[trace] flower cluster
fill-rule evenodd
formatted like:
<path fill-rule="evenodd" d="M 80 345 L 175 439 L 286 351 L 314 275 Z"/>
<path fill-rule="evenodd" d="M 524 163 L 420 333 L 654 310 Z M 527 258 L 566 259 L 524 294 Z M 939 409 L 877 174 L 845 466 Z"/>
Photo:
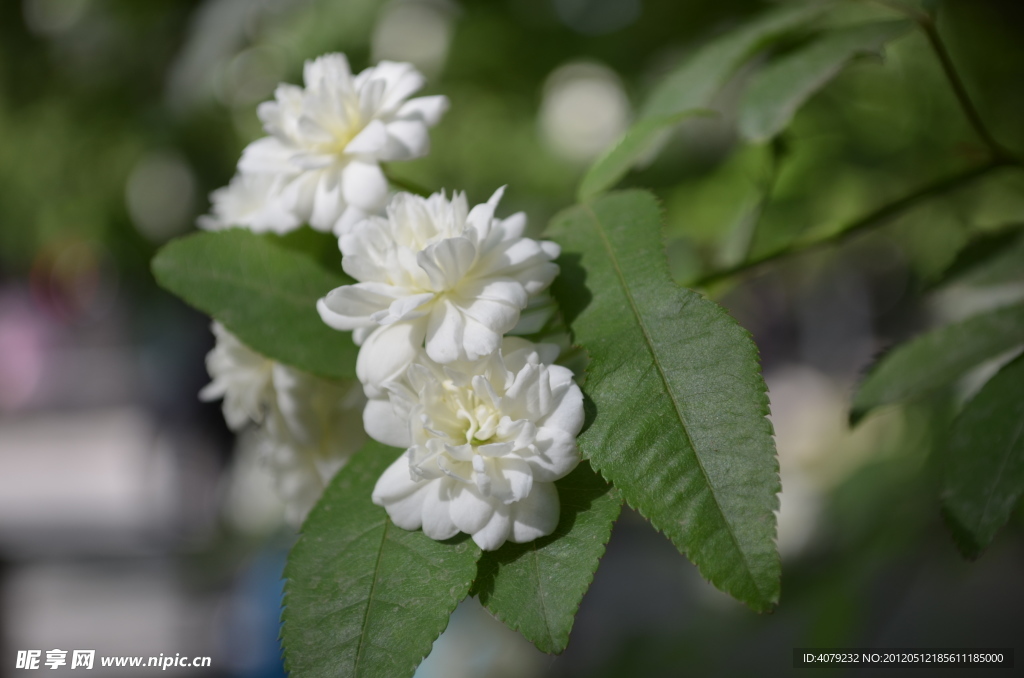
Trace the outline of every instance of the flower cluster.
<path fill-rule="evenodd" d="M 427 128 L 437 122 L 448 105 L 445 97 L 408 98 L 424 81 L 411 65 L 384 62 L 353 77 L 343 55 L 327 55 L 305 65 L 305 89 L 284 85 L 258 111 L 268 135 L 246 147 L 231 185 L 214 193 L 212 213 L 199 222 L 205 229 L 237 225 L 256 231 L 286 231 L 305 223 L 338 236 L 343 268 L 357 282 L 327 292 L 316 306 L 324 323 L 351 333 L 359 348 L 356 393 L 255 355 L 217 325 L 218 345 L 207 362 L 214 380 L 203 392 L 203 398 L 223 397 L 226 420 L 234 428 L 255 420 L 270 440 L 268 456 L 282 492 L 304 513 L 358 443 L 358 409 L 368 436 L 406 450 L 377 481 L 371 500 L 385 508 L 395 525 L 441 539 L 467 532 L 482 549 L 494 550 L 507 541 L 526 542 L 552 533 L 559 520 L 559 498 L 554 484 L 580 462 L 576 439 L 583 423 L 583 397 L 568 368 L 554 364 L 560 349 L 554 344 L 535 344 L 509 334 L 539 329 L 554 308 L 547 290 L 557 274 L 558 245 L 525 237 L 526 215 L 495 216 L 504 188 L 471 209 L 465 193 L 437 193 L 426 198 L 406 193 L 387 195 L 387 181 L 378 163 L 420 157 L 428 151 Z"/>
<path fill-rule="evenodd" d="M 524 237 L 525 215 L 496 218 L 501 189 L 488 202 L 469 209 L 465 195 L 456 193 L 450 200 L 442 192 L 426 198 L 400 193 L 392 198 L 383 217 L 368 217 L 339 238 L 344 270 L 358 282 L 332 290 L 317 305 L 323 320 L 335 329 L 350 330 L 360 347 L 356 371 L 369 399 L 363 418 L 369 436 L 407 450 L 380 478 L 373 493 L 374 502 L 385 507 L 394 523 L 407 529 L 421 528 L 434 539 L 445 539 L 466 531 L 483 549 L 494 550 L 506 541 L 524 542 L 552 533 L 559 519 L 559 501 L 553 482 L 573 469 L 580 461 L 575 439 L 583 423 L 582 395 L 567 368 L 553 365 L 559 348 L 506 336 L 519 323 L 522 311 L 548 287 L 557 274 L 558 245 Z"/>
<path fill-rule="evenodd" d="M 259 427 L 260 447 L 264 460 L 274 477 L 277 491 L 285 506 L 286 516 L 292 524 L 298 525 L 315 503 L 326 484 L 364 442 L 359 420 L 365 400 L 358 383 L 339 383 L 322 379 L 266 358 L 246 346 L 216 321 L 212 326 L 217 343 L 207 356 L 207 368 L 213 381 L 200 392 L 200 398 L 207 401 L 222 398 L 225 421 L 236 432 L 252 424 Z"/>
<path fill-rule="evenodd" d="M 281 83 L 275 93 L 275 100 L 262 103 L 257 111 L 268 135 L 246 146 L 230 184 L 212 193 L 212 213 L 198 220 L 202 228 L 215 229 L 239 226 L 256 231 L 288 232 L 306 223 L 321 231 L 341 231 L 367 214 L 379 212 L 387 200 L 387 182 L 379 163 L 415 159 L 429 152 L 428 128 L 436 124 L 448 107 L 446 96 L 408 98 L 424 85 L 424 77 L 410 64 L 385 61 L 354 76 L 344 54 L 328 54 L 306 63 L 303 74 L 306 88 Z"/>

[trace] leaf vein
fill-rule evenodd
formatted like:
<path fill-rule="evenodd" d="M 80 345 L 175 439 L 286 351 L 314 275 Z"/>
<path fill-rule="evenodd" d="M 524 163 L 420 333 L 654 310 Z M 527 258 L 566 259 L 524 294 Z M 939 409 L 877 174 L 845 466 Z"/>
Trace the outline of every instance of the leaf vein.
<path fill-rule="evenodd" d="M 373 578 L 371 584 L 370 591 L 367 597 L 367 605 L 362 621 L 353 669 L 353 675 L 358 675 L 358 667 L 362 658 L 364 649 L 364 640 L 367 634 L 367 621 L 370 615 L 370 611 L 373 605 L 375 589 L 379 578 L 380 566 L 389 527 L 391 523 L 388 519 L 384 524 L 373 573 Z"/>
<path fill-rule="evenodd" d="M 540 603 L 543 622 L 546 634 L 551 641 L 554 642 L 554 637 L 549 623 L 547 605 L 540 574 L 539 557 L 536 547 L 536 541 L 530 542 L 531 556 L 535 578 L 537 583 L 538 599 Z"/>

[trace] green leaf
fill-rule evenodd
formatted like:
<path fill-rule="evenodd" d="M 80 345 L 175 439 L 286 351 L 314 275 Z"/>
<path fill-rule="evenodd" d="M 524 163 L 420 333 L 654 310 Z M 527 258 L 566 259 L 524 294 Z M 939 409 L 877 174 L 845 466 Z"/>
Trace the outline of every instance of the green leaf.
<path fill-rule="evenodd" d="M 332 233 L 319 231 L 306 225 L 283 234 L 269 233 L 260 234 L 268 241 L 285 249 L 291 250 L 310 258 L 323 268 L 349 279 L 342 269 L 338 237 Z"/>
<path fill-rule="evenodd" d="M 1024 343 L 1024 304 L 1016 304 L 996 310 L 979 314 L 957 323 L 924 334 L 897 347 L 883 357 L 871 370 L 854 396 L 850 420 L 855 423 L 873 408 L 923 396 L 951 383 L 972 367 Z"/>
<path fill-rule="evenodd" d="M 740 29 L 731 32 L 705 45 L 665 78 L 653 91 L 642 109 L 640 118 L 613 147 L 595 161 L 586 174 L 578 190 L 578 199 L 583 202 L 614 186 L 636 162 L 658 144 L 670 127 L 689 117 L 708 114 L 712 99 L 741 66 L 757 52 L 820 14 L 827 5 L 819 4 L 790 6 L 773 11 Z"/>
<path fill-rule="evenodd" d="M 1024 279 L 1024 224 L 1014 224 L 997 230 L 980 233 L 974 237 L 959 251 L 954 260 L 938 278 L 936 285 L 946 284 L 954 281 L 974 285 L 992 285 Z"/>
<path fill-rule="evenodd" d="M 965 407 L 954 423 L 945 460 L 942 503 L 944 515 L 962 552 L 968 557 L 975 558 L 989 545 L 996 533 L 1007 521 L 1014 507 L 1024 491 L 1024 354 L 1002 368 Z"/>
<path fill-rule="evenodd" d="M 775 543 L 779 480 L 765 385 L 760 374 L 757 351 L 749 335 L 718 305 L 670 282 L 661 239 L 661 216 L 654 196 L 641 190 L 615 193 L 556 215 L 548 234 L 563 246 L 562 271 L 553 288 L 578 341 L 591 357 L 585 390 L 596 408 L 596 417 L 579 438 L 582 451 L 628 502 L 668 536 L 715 585 L 758 610 L 768 610 L 779 598 L 780 563 Z"/>
<path fill-rule="evenodd" d="M 585 461 L 570 474 L 556 483 L 561 503 L 560 521 L 553 535 L 525 544 L 507 543 L 495 552 L 485 552 L 478 563 L 479 572 L 473 592 L 490 611 L 508 626 L 518 631 L 542 651 L 558 654 L 565 649 L 578 607 L 592 580 L 611 533 L 612 526 L 620 513 L 622 500 L 618 492 L 591 469 L 590 464 Z"/>
<path fill-rule="evenodd" d="M 282 633 L 286 671 L 303 678 L 348 676 L 387 677 L 411 676 L 445 627 L 454 608 L 467 595 L 474 577 L 480 549 L 464 535 L 443 543 L 432 540 L 420 531 L 409 532 L 393 525 L 383 508 L 371 504 L 370 494 L 378 478 L 400 451 L 371 441 L 334 478 L 304 524 L 302 534 L 290 553 L 285 571 L 286 580 Z"/>
<path fill-rule="evenodd" d="M 331 329 L 321 321 L 316 309 L 316 301 L 336 287 L 353 282 L 349 277 L 320 268 L 310 257 L 275 243 L 273 239 L 240 229 L 198 233 L 170 242 L 159 251 L 152 261 L 152 270 L 159 284 L 198 309 L 218 320 L 248 346 L 269 358 L 327 378 L 353 378 L 357 350 L 348 334 Z"/>
<path fill-rule="evenodd" d="M 754 76 L 741 101 L 739 112 L 739 128 L 742 135 L 751 142 L 767 141 L 788 126 L 795 112 L 813 95 L 837 75 L 848 62 L 860 55 L 879 54 L 886 43 L 906 33 L 911 27 L 910 21 L 888 21 L 872 23 L 830 31 L 820 36 L 808 45 L 773 62 Z"/>
<path fill-rule="evenodd" d="M 643 120 L 632 126 L 621 139 L 598 158 L 587 171 L 578 190 L 577 197 L 580 202 L 585 202 L 614 186 L 632 167 L 636 160 L 650 148 L 662 132 L 687 118 L 702 115 L 715 115 L 714 111 L 703 109 L 692 109 L 681 112 Z"/>
<path fill-rule="evenodd" d="M 726 34 L 704 46 L 666 77 L 651 94 L 641 112 L 641 120 L 655 118 L 696 108 L 706 108 L 721 88 L 745 62 L 757 52 L 811 21 L 829 7 L 828 2 L 802 5 L 796 4 L 779 8 L 740 28 Z"/>

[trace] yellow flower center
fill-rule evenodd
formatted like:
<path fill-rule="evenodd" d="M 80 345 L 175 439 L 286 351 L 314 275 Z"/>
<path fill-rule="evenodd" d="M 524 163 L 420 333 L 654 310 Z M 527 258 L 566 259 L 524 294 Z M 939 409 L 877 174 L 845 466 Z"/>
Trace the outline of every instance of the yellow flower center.
<path fill-rule="evenodd" d="M 485 444 L 491 441 L 495 434 L 502 414 L 490 404 L 482 402 L 472 389 L 459 387 L 450 380 L 446 380 L 443 384 L 445 391 L 445 400 L 457 419 L 464 423 L 464 428 L 456 438 L 464 436 L 465 442 L 474 445 Z"/>

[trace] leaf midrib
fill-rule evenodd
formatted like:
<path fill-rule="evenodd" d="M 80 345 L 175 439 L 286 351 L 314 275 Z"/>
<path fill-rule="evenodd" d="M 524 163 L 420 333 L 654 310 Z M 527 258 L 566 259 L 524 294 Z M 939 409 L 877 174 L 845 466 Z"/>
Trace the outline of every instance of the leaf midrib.
<path fill-rule="evenodd" d="M 616 274 L 634 316 L 641 329 L 653 362 L 665 389 L 669 396 L 684 433 L 711 494 L 718 512 L 726 526 L 730 538 L 744 564 L 747 577 L 764 600 L 765 595 L 753 573 L 745 552 L 740 546 L 733 527 L 722 508 L 715 488 L 708 474 L 688 429 L 688 424 L 661 365 L 651 336 L 628 286 L 616 256 L 597 216 L 589 203 L 582 206 L 594 225 Z"/>
<path fill-rule="evenodd" d="M 536 541 L 532 541 L 530 545 L 533 564 L 533 568 L 537 583 L 538 597 L 540 603 L 543 620 L 547 637 L 553 646 L 556 644 L 555 639 L 548 621 L 548 614 L 542 580 L 540 573 L 539 556 L 536 546 Z"/>
<path fill-rule="evenodd" d="M 373 573 L 373 578 L 368 596 L 366 609 L 361 626 L 361 633 L 359 634 L 355 660 L 353 666 L 353 675 L 359 676 L 359 665 L 362 659 L 364 648 L 364 640 L 368 634 L 367 623 L 374 600 L 374 594 L 379 577 L 380 568 L 380 564 L 389 527 L 391 523 L 390 519 L 385 519 Z"/>

